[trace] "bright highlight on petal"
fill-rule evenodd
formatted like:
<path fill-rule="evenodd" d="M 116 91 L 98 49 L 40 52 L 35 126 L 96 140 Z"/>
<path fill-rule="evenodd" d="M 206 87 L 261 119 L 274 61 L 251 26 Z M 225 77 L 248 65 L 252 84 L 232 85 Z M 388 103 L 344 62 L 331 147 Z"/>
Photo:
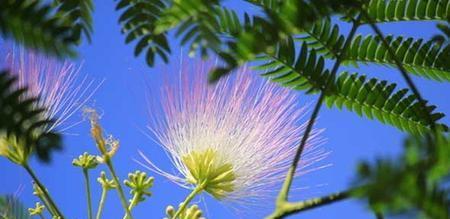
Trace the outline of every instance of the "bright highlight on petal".
<path fill-rule="evenodd" d="M 206 63 L 183 68 L 178 76 L 173 74 L 167 77 L 159 95 L 152 93 L 149 103 L 150 123 L 148 127 L 154 140 L 164 148 L 178 172 L 174 174 L 162 170 L 141 153 L 146 162 L 145 166 L 183 187 L 197 191 L 205 191 L 214 197 L 220 200 L 249 204 L 258 202 L 263 198 L 272 197 L 279 188 L 291 163 L 294 154 L 305 127 L 300 121 L 305 114 L 305 108 L 299 107 L 300 103 L 294 91 L 279 87 L 274 83 L 270 83 L 245 68 L 241 69 L 213 85 L 207 84 L 207 74 L 212 66 Z M 296 177 L 321 167 L 311 166 L 326 157 L 328 153 L 318 147 L 324 141 L 319 137 L 320 131 L 316 130 L 312 133 L 299 166 Z"/>

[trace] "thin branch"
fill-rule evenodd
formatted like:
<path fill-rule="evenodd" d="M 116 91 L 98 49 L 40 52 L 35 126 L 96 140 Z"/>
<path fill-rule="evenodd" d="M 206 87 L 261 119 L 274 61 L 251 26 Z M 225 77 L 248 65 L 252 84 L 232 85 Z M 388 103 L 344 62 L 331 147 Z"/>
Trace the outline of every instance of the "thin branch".
<path fill-rule="evenodd" d="M 339 201 L 349 198 L 354 189 L 344 191 L 330 194 L 326 196 L 315 198 L 309 199 L 304 201 L 296 202 L 285 202 L 276 209 L 276 211 L 271 214 L 268 218 L 273 219 L 283 218 L 283 217 L 300 212 L 308 210 L 330 204 Z"/>
<path fill-rule="evenodd" d="M 275 218 L 281 218 L 288 214 L 291 214 L 298 211 L 294 211 L 289 213 L 283 210 L 283 206 L 293 204 L 288 202 L 288 196 L 291 185 L 299 162 L 310 134 L 323 102 L 325 96 L 329 86 L 333 83 L 339 68 L 347 50 L 359 26 L 362 15 L 360 14 L 354 22 L 347 38 L 342 49 L 339 54 L 333 67 L 331 73 L 326 80 L 326 84 L 321 92 L 310 119 L 309 120 L 304 134 L 302 138 L 299 146 L 294 157 L 292 164 L 287 174 L 286 178 L 280 191 L 276 203 L 276 207 L 275 212 L 280 212 L 279 217 Z M 341 198 L 348 198 L 345 196 Z"/>
<path fill-rule="evenodd" d="M 359 22 L 361 19 L 360 15 L 354 23 L 347 39 L 342 50 L 337 58 L 330 75 L 328 77 L 325 86 L 322 91 L 312 113 L 311 117 L 308 122 L 305 132 L 302 138 L 293 160 L 292 165 L 287 176 L 284 184 L 279 196 L 279 199 L 282 198 L 282 200 L 287 200 L 287 195 L 289 191 L 292 181 L 293 175 L 294 175 L 305 146 L 309 137 L 309 136 L 319 112 L 325 96 L 325 93 L 330 85 L 334 82 L 335 77 L 346 52 L 346 51 L 350 44 L 354 35 L 355 35 L 356 31 L 359 26 Z"/>

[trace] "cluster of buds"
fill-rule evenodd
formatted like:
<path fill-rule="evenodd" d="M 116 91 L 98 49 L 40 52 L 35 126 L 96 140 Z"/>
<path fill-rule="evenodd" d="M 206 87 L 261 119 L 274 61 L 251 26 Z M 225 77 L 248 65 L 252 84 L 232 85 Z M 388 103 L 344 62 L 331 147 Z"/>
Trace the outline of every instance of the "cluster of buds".
<path fill-rule="evenodd" d="M 151 192 L 147 190 L 149 190 L 153 185 L 154 179 L 153 177 L 148 177 L 146 173 L 145 172 L 137 171 L 133 172 L 135 173 L 129 173 L 128 175 L 128 179 L 124 180 L 124 184 L 131 189 L 130 193 L 134 196 L 133 197 L 130 201 L 130 206 L 131 208 L 138 204 L 138 203 L 143 201 L 145 200 L 145 196 L 151 196 Z"/>
<path fill-rule="evenodd" d="M 103 189 L 109 191 L 107 190 L 116 189 L 117 187 L 117 185 L 115 181 L 113 180 L 109 180 L 106 176 L 106 174 L 103 170 L 100 174 L 100 177 L 97 178 L 97 180 L 101 185 Z"/>
<path fill-rule="evenodd" d="M 198 206 L 199 205 L 192 205 L 188 208 L 181 212 L 177 218 L 174 218 L 176 213 L 176 209 L 173 206 L 169 205 L 166 209 L 166 213 L 167 217 L 163 219 L 205 219 L 202 212 Z"/>
<path fill-rule="evenodd" d="M 72 163 L 75 166 L 81 167 L 84 170 L 92 169 L 96 167 L 99 163 L 96 157 L 96 156 L 88 154 L 86 151 L 85 153 L 84 153 L 77 158 L 79 159 L 74 159 Z"/>
<path fill-rule="evenodd" d="M 33 208 L 28 208 L 28 213 L 29 211 L 30 216 L 38 215 L 42 215 L 43 211 L 45 208 L 46 207 L 39 202 L 36 202 L 35 207 Z"/>

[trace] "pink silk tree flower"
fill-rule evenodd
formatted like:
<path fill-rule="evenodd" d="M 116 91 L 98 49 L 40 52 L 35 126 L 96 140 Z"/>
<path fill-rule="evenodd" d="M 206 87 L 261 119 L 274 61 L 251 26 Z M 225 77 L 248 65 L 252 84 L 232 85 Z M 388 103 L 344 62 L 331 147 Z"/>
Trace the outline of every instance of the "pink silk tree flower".
<path fill-rule="evenodd" d="M 306 107 L 299 108 L 298 96 L 292 91 L 266 81 L 245 67 L 240 69 L 232 75 L 222 78 L 215 84 L 207 84 L 207 74 L 212 66 L 206 62 L 199 65 L 183 68 L 178 76 L 170 75 L 165 81 L 159 97 L 149 101 L 151 121 L 148 126 L 152 137 L 167 153 L 177 172 L 169 173 L 160 169 L 141 152 L 140 153 L 144 160 L 141 164 L 185 188 L 193 190 L 194 195 L 204 191 L 219 200 L 241 203 L 250 204 L 272 196 L 281 186 L 291 163 L 306 124 L 299 122 L 306 113 Z M 315 130 L 310 137 L 296 175 L 300 176 L 314 169 L 313 164 L 325 158 L 328 153 L 319 147 L 323 140 L 320 136 L 321 130 Z"/>
<path fill-rule="evenodd" d="M 87 102 L 92 96 L 102 83 L 91 80 L 86 76 L 80 78 L 80 67 L 67 61 L 63 61 L 40 54 L 30 50 L 13 48 L 11 52 L 7 54 L 6 63 L 7 67 L 18 79 L 18 83 L 19 87 L 27 87 L 29 95 L 33 97 L 39 97 L 39 107 L 44 107 L 46 110 L 43 116 L 47 119 L 53 119 L 54 123 L 45 130 L 50 131 L 56 130 L 63 133 L 78 123 L 69 121 L 69 118 L 79 111 Z"/>

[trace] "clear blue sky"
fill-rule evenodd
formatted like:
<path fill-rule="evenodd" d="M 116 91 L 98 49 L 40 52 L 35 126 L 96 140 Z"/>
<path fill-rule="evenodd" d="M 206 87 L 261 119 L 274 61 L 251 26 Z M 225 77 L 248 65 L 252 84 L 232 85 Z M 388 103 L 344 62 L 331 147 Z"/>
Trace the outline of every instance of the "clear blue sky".
<path fill-rule="evenodd" d="M 78 61 L 83 63 L 82 72 L 97 80 L 106 79 L 90 103 L 103 113 L 102 123 L 108 133 L 112 134 L 122 142 L 118 153 L 113 159 L 122 179 L 126 177 L 127 173 L 142 168 L 132 160 L 139 157 L 136 150 L 140 149 L 152 157 L 157 164 L 169 171 L 173 168 L 162 150 L 143 134 L 147 119 L 145 96 L 145 80 L 152 86 L 158 86 L 162 75 L 167 71 L 178 67 L 177 59 L 182 53 L 176 42 L 170 41 L 173 47 L 172 64 L 169 66 L 159 62 L 155 68 L 148 68 L 142 58 L 137 59 L 133 57 L 133 45 L 124 45 L 124 38 L 120 33 L 120 28 L 117 23 L 119 13 L 114 11 L 114 1 L 97 1 L 94 17 L 94 31 L 92 44 L 84 44 L 79 48 L 80 54 Z M 324 135 L 328 140 L 324 147 L 333 152 L 323 164 L 332 164 L 332 166 L 296 179 L 296 185 L 309 188 L 296 193 L 295 199 L 318 196 L 348 188 L 355 176 L 356 163 L 363 159 L 373 159 L 377 156 L 386 155 L 393 156 L 401 150 L 401 144 L 405 135 L 393 127 L 383 125 L 378 122 L 360 118 L 356 114 L 345 111 L 323 108 L 317 127 L 326 129 Z M 71 165 L 72 159 L 85 151 L 96 154 L 97 150 L 89 136 L 88 122 L 84 122 L 69 131 L 78 135 L 66 136 L 64 140 L 64 151 L 54 154 L 53 162 L 49 165 L 40 164 L 34 160 L 30 162 L 68 218 L 86 218 L 86 205 L 81 171 Z M 134 218 L 163 218 L 166 205 L 175 205 L 184 199 L 188 191 L 179 187 L 162 177 L 155 175 L 155 185 L 152 190 L 154 196 L 134 209 Z M 0 194 L 14 193 L 21 184 L 24 188 L 19 198 L 28 206 L 32 206 L 37 199 L 32 194 L 31 180 L 21 168 L 13 165 L 6 159 L 0 157 Z M 348 200 L 290 217 L 293 218 L 320 218 L 324 219 L 339 218 L 374 218 L 362 201 Z M 440 112 L 450 114 L 450 102 L 445 94 L 449 92 L 450 85 L 413 77 L 426 99 L 437 105 Z M 400 34 L 428 38 L 436 32 L 433 22 L 424 23 L 399 23 L 380 26 L 385 33 Z M 205 195 L 205 201 L 200 204 L 209 219 L 236 218 L 235 214 L 221 204 Z M 406 87 L 397 71 L 383 67 L 363 67 L 358 72 L 398 82 L 399 87 Z M 116 192 L 109 192 L 104 218 L 121 218 L 123 213 Z M 100 194 L 100 189 L 95 180 L 99 171 L 92 174 L 93 198 L 96 207 Z M 269 213 L 273 207 L 273 203 L 264 203 L 267 208 L 249 211 L 254 212 L 259 211 L 258 215 Z M 316 99 L 316 96 L 307 96 L 303 95 L 299 107 Z M 369 33 L 368 27 L 363 27 L 360 33 Z M 241 9 L 248 5 L 232 5 Z M 444 118 L 445 123 L 450 124 L 450 118 Z M 81 114 L 73 120 L 82 119 Z M 344 26 L 344 32 L 349 28 Z"/>

